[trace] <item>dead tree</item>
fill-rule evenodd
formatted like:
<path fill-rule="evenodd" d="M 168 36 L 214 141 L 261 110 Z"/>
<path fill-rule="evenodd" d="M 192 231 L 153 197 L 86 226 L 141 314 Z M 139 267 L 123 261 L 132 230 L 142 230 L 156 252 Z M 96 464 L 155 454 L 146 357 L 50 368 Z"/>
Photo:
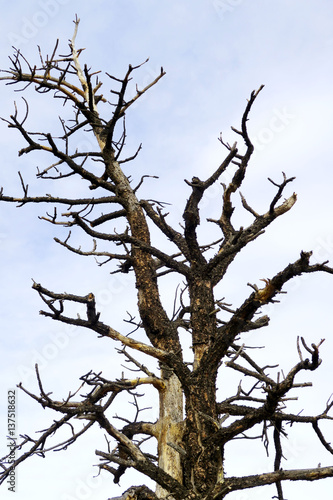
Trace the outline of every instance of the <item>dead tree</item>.
<path fill-rule="evenodd" d="M 287 282 L 304 273 L 333 272 L 327 263 L 311 263 L 311 252 L 302 251 L 297 259 L 269 279 L 263 279 L 264 285 L 248 284 L 252 289 L 244 302 L 233 307 L 217 295 L 219 285 L 230 265 L 245 246 L 264 233 L 266 227 L 293 207 L 296 201 L 296 193 L 281 199 L 293 178 L 283 174 L 282 182 L 271 181 L 277 190 L 265 213 L 258 213 L 241 194 L 242 206 L 254 219 L 247 227 L 235 227 L 232 220 L 234 210 L 233 197 L 242 185 L 254 149 L 247 127 L 250 111 L 262 87 L 252 92 L 246 106 L 239 129 L 232 128 L 241 143 L 230 145 L 220 138 L 227 151 L 226 157 L 209 178 L 186 180 L 190 195 L 184 204 L 183 225 L 176 229 L 169 224 L 164 204 L 156 200 L 140 199 L 139 192 L 146 173 L 135 184 L 128 172 L 128 162 L 134 160 L 139 151 L 129 157 L 123 156 L 126 137 L 125 117 L 127 110 L 164 76 L 164 69 L 146 88 L 137 88 L 132 98 L 126 97 L 129 83 L 140 66 L 130 66 L 122 79 L 106 73 L 113 86 L 111 103 L 101 92 L 102 83 L 98 74 L 79 62 L 82 50 L 76 49 L 75 42 L 79 22 L 76 18 L 68 55 L 58 55 L 58 41 L 51 55 L 44 58 L 39 49 L 39 65 L 31 65 L 18 49 L 10 60 L 12 65 L 0 78 L 8 84 L 18 84 L 23 93 L 27 87 L 33 87 L 37 93 L 49 93 L 74 112 L 70 120 L 60 119 L 61 133 L 57 136 L 48 132 L 33 132 L 28 129 L 29 105 L 23 96 L 26 112 L 22 118 L 17 108 L 6 122 L 23 136 L 27 144 L 19 152 L 20 157 L 37 150 L 50 154 L 54 162 L 36 173 L 39 179 L 53 179 L 57 185 L 73 175 L 87 183 L 87 196 L 82 198 L 59 197 L 51 194 L 30 197 L 27 183 L 20 174 L 23 193 L 20 197 L 8 196 L 1 188 L 0 201 L 19 204 L 42 203 L 56 207 L 42 218 L 87 234 L 93 240 L 93 248 L 86 250 L 71 244 L 70 235 L 63 241 L 56 239 L 59 244 L 75 254 L 95 257 L 114 272 L 133 274 L 137 291 L 138 320 L 130 318 L 135 327 L 131 335 L 122 333 L 105 323 L 97 310 L 93 292 L 81 296 L 60 291 L 55 292 L 36 282 L 32 285 L 45 305 L 40 314 L 57 321 L 86 328 L 99 337 L 109 337 L 111 350 L 116 344 L 125 358 L 140 372 L 135 378 L 105 379 L 102 374 L 89 372 L 81 377 L 80 396 L 78 391 L 68 393 L 59 401 L 52 399 L 44 387 L 36 365 L 40 393 L 36 395 L 20 385 L 21 389 L 41 405 L 57 412 L 60 416 L 36 438 L 24 435 L 17 448 L 18 458 L 12 465 L 3 457 L 1 479 L 5 481 L 12 468 L 33 455 L 43 455 L 53 449 L 65 449 L 93 426 L 99 425 L 108 438 L 107 449 L 96 451 L 102 473 L 110 472 L 116 483 L 127 469 L 133 468 L 155 481 L 157 486 L 155 493 L 146 486 L 134 486 L 120 497 L 155 500 L 161 498 L 210 500 L 223 498 L 237 490 L 275 484 L 278 500 L 283 500 L 282 484 L 285 480 L 310 481 L 333 476 L 333 467 L 289 470 L 282 468 L 283 449 L 281 437 L 286 435 L 285 425 L 309 424 L 326 450 L 332 454 L 333 450 L 320 428 L 321 421 L 333 419 L 329 414 L 333 401 L 328 401 L 319 415 L 290 414 L 287 402 L 289 391 L 309 385 L 296 382 L 299 373 L 316 370 L 320 365 L 319 348 L 324 339 L 315 338 L 310 345 L 302 338 L 297 340 L 298 361 L 287 373 L 272 377 L 269 366 L 260 366 L 242 341 L 242 333 L 268 326 L 269 318 L 260 311 L 264 305 L 275 302 Z M 260 436 L 274 455 L 271 472 L 244 477 L 230 477 L 224 473 L 224 448 L 232 439 L 241 438 L 246 448 L 248 433 L 256 426 L 261 426 Z M 136 389 L 147 384 L 155 388 L 159 396 L 159 418 L 156 422 L 128 421 L 117 427 L 112 419 L 113 403 L 123 391 L 136 395 Z M 221 209 L 219 218 L 206 221 L 217 226 L 221 237 L 203 244 L 198 236 L 200 203 L 206 191 L 231 167 L 235 170 L 228 183 L 221 188 Z M 240 377 L 238 389 L 223 401 L 217 401 L 217 376 L 221 368 L 238 372 Z M 160 295 L 161 278 L 168 273 L 177 275 L 181 284 L 177 289 L 173 314 L 167 314 Z M 81 151 L 73 148 L 73 138 L 83 130 L 96 139 L 97 151 Z M 184 362 L 180 333 L 183 329 L 191 336 L 192 362 Z M 50 447 L 48 439 L 69 423 L 70 434 L 66 440 Z M 138 350 L 159 365 L 159 372 L 155 373 L 134 356 Z M 69 303 L 86 307 L 86 317 L 73 317 L 66 312 Z M 175 248 L 168 254 L 160 240 L 152 241 L 151 226 Z M 147 451 L 143 444 L 148 436 L 156 441 L 156 451 Z M 241 381 L 243 375 L 253 382 L 250 390 L 244 391 Z M 146 342 L 136 334 L 141 331 L 145 332 Z"/>

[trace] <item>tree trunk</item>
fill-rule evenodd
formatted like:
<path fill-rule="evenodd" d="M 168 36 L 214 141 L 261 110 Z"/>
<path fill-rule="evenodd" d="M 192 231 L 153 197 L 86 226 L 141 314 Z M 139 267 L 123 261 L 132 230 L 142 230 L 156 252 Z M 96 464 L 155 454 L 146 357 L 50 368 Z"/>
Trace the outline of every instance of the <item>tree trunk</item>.
<path fill-rule="evenodd" d="M 184 434 L 184 440 L 186 452 L 186 466 L 184 470 L 185 486 L 194 491 L 200 495 L 206 495 L 213 489 L 215 485 L 223 480 L 223 458 L 220 446 L 218 440 L 214 440 L 214 435 L 217 435 L 219 428 L 215 400 L 215 378 L 212 376 L 207 376 L 203 374 L 194 374 L 193 380 L 186 398 L 186 428 Z"/>
<path fill-rule="evenodd" d="M 159 433 L 158 438 L 158 455 L 159 459 L 158 463 L 159 467 L 169 474 L 181 484 L 183 484 L 183 472 L 181 456 L 183 431 L 183 397 L 182 388 L 179 379 L 170 369 L 162 368 L 162 378 L 165 384 L 165 388 L 160 391 L 160 402 L 158 428 Z M 160 499 L 165 497 L 170 494 L 157 484 L 156 490 L 156 494 Z"/>
<path fill-rule="evenodd" d="M 216 369 L 211 366 L 206 371 L 201 362 L 202 358 L 215 341 L 216 331 L 216 314 L 214 308 L 214 300 L 213 287 L 210 279 L 205 275 L 204 266 L 200 268 L 189 284 L 189 290 L 191 305 L 191 323 L 193 343 L 194 359 L 193 371 L 188 386 L 184 388 L 186 399 L 186 428 L 184 432 L 184 442 L 186 450 L 186 467 L 184 468 L 185 486 L 200 495 L 208 495 L 215 485 L 223 479 L 223 461 L 220 447 L 212 438 L 219 430 L 216 402 Z"/>
<path fill-rule="evenodd" d="M 191 308 L 192 345 L 194 356 L 194 361 L 193 370 L 196 370 L 200 366 L 200 362 L 202 357 L 214 340 L 216 332 L 216 315 L 214 311 L 214 298 L 211 280 L 200 276 L 195 276 L 195 278 L 189 282 L 189 291 Z"/>

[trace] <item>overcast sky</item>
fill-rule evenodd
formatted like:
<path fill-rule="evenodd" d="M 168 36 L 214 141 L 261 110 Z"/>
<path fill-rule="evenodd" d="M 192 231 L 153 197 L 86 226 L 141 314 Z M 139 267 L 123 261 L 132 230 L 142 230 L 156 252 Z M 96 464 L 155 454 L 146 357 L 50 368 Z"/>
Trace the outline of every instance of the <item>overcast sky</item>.
<path fill-rule="evenodd" d="M 286 189 L 285 195 L 298 194 L 297 204 L 247 250 L 231 268 L 221 292 L 236 308 L 249 293 L 247 282 L 260 284 L 259 279 L 272 276 L 298 257 L 301 250 L 314 250 L 314 261 L 330 260 L 333 251 L 332 202 L 333 171 L 331 150 L 333 123 L 333 4 L 328 0 L 205 0 L 93 0 L 16 0 L 2 5 L 0 24 L 0 66 L 6 70 L 13 46 L 20 48 L 30 62 L 38 64 L 37 44 L 49 55 L 57 38 L 64 53 L 73 32 L 73 20 L 76 13 L 81 20 L 76 47 L 85 47 L 81 60 L 93 68 L 121 77 L 129 66 L 149 60 L 134 76 L 140 89 L 158 75 L 162 65 L 167 74 L 130 112 L 128 118 L 128 152 L 132 154 L 142 141 L 143 149 L 135 163 L 128 167 L 136 180 L 145 174 L 158 175 L 160 180 L 148 180 L 143 192 L 173 204 L 170 208 L 170 222 L 178 225 L 189 189 L 183 181 L 195 175 L 204 180 L 223 159 L 225 152 L 217 139 L 221 131 L 228 142 L 237 140 L 230 130 L 231 125 L 237 127 L 251 91 L 265 85 L 253 108 L 249 128 L 256 146 L 256 152 L 242 191 L 250 205 L 258 212 L 266 212 L 275 192 L 267 177 L 280 183 L 283 171 L 297 179 Z M 65 328 L 37 315 L 43 304 L 31 288 L 32 278 L 49 289 L 80 294 L 94 293 L 105 322 L 127 334 L 126 311 L 135 309 L 135 294 L 127 275 L 109 275 L 109 269 L 69 253 L 54 242 L 53 235 L 64 236 L 65 232 L 38 219 L 38 215 L 45 215 L 45 207 L 22 207 L 0 204 L 0 245 L 1 257 L 0 324 L 1 337 L 0 448 L 2 457 L 6 444 L 6 391 L 21 381 L 30 390 L 37 390 L 32 366 L 39 363 L 46 390 L 61 398 L 78 387 L 80 376 L 92 369 L 111 377 L 119 376 L 121 359 L 112 345 L 86 331 Z M 297 408 L 307 414 L 322 411 L 331 392 L 333 339 L 331 314 L 332 276 L 318 275 L 299 279 L 288 285 L 289 294 L 282 297 L 281 304 L 269 309 L 271 323 L 270 328 L 244 337 L 254 345 L 267 345 L 271 364 L 279 362 L 286 372 L 297 362 L 296 335 L 302 335 L 311 343 L 326 338 L 321 351 L 323 362 L 319 370 L 311 375 L 314 389 L 303 389 Z M 118 488 L 107 474 L 94 479 L 95 449 L 104 447 L 104 437 L 97 432 L 70 449 L 28 462 L 19 468 L 17 500 L 98 500 L 119 495 L 132 483 L 143 484 L 144 478 L 129 472 Z M 45 186 L 35 178 L 36 166 L 45 167 L 47 158 L 39 156 L 17 156 L 17 151 L 25 144 L 18 134 L 1 121 L 1 143 L 0 183 L 6 195 L 21 195 L 18 169 L 29 184 L 30 194 L 45 194 Z M 332 458 L 315 444 L 302 430 L 290 438 L 284 469 L 332 464 Z M 18 422 L 20 434 L 45 428 L 58 416 L 45 411 L 19 393 Z M 57 120 L 59 109 L 49 97 L 31 94 L 31 129 L 41 130 Z M 246 453 L 236 445 L 228 474 L 258 474 L 265 465 L 264 448 L 254 456 L 250 447 Z M 285 486 L 285 497 L 294 500 L 331 496 L 333 481 L 328 479 L 316 484 L 296 484 Z M 17 101 L 22 112 L 21 96 L 11 87 L 1 85 L 0 116 L 7 118 L 13 111 L 13 100 Z M 207 217 L 218 217 L 220 191 L 214 187 L 206 194 L 202 213 Z M 268 499 L 276 493 L 274 488 L 230 494 L 230 500 Z M 242 225 L 250 222 L 249 214 L 239 209 L 234 220 Z M 14 498 L 4 483 L 1 498 Z M 164 294 L 168 308 L 172 303 L 172 293 L 166 290 Z M 156 407 L 149 418 L 157 418 Z"/>

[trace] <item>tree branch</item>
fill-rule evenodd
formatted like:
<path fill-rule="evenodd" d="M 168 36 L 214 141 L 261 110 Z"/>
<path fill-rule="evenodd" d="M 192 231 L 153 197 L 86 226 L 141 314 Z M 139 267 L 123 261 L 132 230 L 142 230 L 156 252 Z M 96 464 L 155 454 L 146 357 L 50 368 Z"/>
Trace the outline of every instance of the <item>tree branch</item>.
<path fill-rule="evenodd" d="M 219 485 L 216 489 L 215 494 L 226 494 L 233 491 L 251 488 L 275 483 L 279 481 L 284 481 L 288 480 L 293 481 L 312 481 L 329 477 L 333 477 L 333 467 L 322 467 L 324 468 L 303 469 L 287 470 L 283 470 L 267 473 L 257 475 L 225 478 L 225 481 L 223 485 Z"/>

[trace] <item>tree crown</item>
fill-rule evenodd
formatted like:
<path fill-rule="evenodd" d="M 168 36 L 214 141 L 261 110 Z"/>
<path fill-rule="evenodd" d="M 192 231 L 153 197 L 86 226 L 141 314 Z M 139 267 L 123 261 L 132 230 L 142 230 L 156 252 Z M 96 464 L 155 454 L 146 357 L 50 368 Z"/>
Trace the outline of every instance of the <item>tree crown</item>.
<path fill-rule="evenodd" d="M 98 309 L 93 291 L 85 295 L 50 290 L 36 281 L 32 285 L 45 305 L 41 315 L 60 322 L 85 328 L 115 342 L 120 352 L 137 372 L 136 377 L 111 380 L 91 371 L 82 376 L 79 390 L 69 393 L 60 401 L 53 399 L 44 388 L 37 365 L 36 372 L 40 392 L 37 396 L 20 384 L 20 388 L 44 407 L 60 412 L 60 417 L 36 439 L 26 436 L 16 449 L 25 451 L 10 465 L 7 456 L 3 461 L 2 482 L 6 479 L 15 466 L 30 456 L 67 448 L 94 425 L 99 425 L 108 437 L 107 449 L 95 451 L 101 461 L 99 468 L 112 474 L 117 484 L 127 468 L 134 468 L 157 483 L 156 493 L 145 487 L 133 487 L 122 498 L 156 499 L 169 495 L 176 499 L 217 499 L 241 489 L 275 483 L 279 500 L 283 499 L 282 482 L 286 480 L 310 480 L 333 476 L 333 468 L 283 470 L 281 466 L 283 455 L 282 437 L 286 435 L 285 424 L 305 423 L 311 425 L 320 442 L 329 453 L 333 451 L 319 427 L 321 420 L 332 420 L 328 413 L 333 404 L 329 399 L 319 416 L 295 415 L 288 410 L 289 391 L 310 385 L 298 382 L 298 373 L 315 371 L 320 365 L 319 349 L 324 339 L 317 339 L 310 344 L 302 337 L 297 338 L 298 362 L 285 374 L 271 375 L 272 366 L 259 364 L 241 337 L 245 333 L 267 326 L 270 320 L 263 307 L 277 302 L 288 281 L 303 274 L 320 272 L 333 273 L 327 262 L 311 263 L 311 251 L 301 251 L 299 258 L 271 277 L 258 278 L 258 283 L 249 284 L 250 292 L 243 302 L 234 306 L 219 294 L 219 286 L 237 255 L 248 245 L 264 233 L 267 227 L 293 207 L 297 198 L 295 193 L 283 198 L 294 178 L 283 173 L 279 181 L 268 178 L 276 191 L 263 214 L 251 205 L 240 191 L 254 150 L 248 129 L 250 111 L 263 86 L 252 92 L 247 102 L 239 128 L 232 128 L 238 142 L 230 144 L 220 137 L 221 145 L 226 148 L 226 155 L 211 175 L 204 179 L 197 177 L 185 180 L 189 190 L 188 198 L 184 203 L 182 224 L 176 228 L 169 224 L 167 203 L 154 198 L 141 198 L 140 189 L 149 175 L 143 173 L 138 183 L 133 181 L 130 169 L 141 148 L 128 157 L 125 152 L 127 133 L 125 118 L 130 107 L 165 76 L 163 68 L 154 80 L 128 97 L 127 91 L 134 74 L 142 65 L 130 66 L 122 78 L 106 73 L 107 78 L 112 84 L 110 99 L 103 93 L 101 75 L 80 64 L 81 51 L 75 44 L 79 20 L 75 19 L 74 34 L 69 44 L 69 55 L 58 55 L 58 41 L 51 55 L 44 57 L 39 49 L 40 65 L 31 65 L 18 49 L 11 59 L 11 68 L 0 78 L 10 84 L 19 84 L 23 93 L 29 87 L 42 94 L 49 93 L 73 113 L 69 119 L 60 118 L 61 135 L 28 130 L 29 104 L 23 96 L 26 112 L 22 118 L 17 107 L 6 123 L 20 133 L 27 144 L 19 151 L 20 157 L 38 150 L 52 157 L 52 163 L 38 170 L 37 178 L 61 186 L 71 178 L 86 185 L 86 195 L 81 197 L 46 194 L 32 197 L 23 175 L 19 173 L 23 194 L 19 197 L 8 196 L 1 188 L 0 200 L 22 206 L 31 203 L 43 203 L 55 207 L 41 218 L 52 224 L 69 228 L 68 237 L 54 240 L 69 251 L 82 256 L 93 256 L 101 266 L 113 266 L 111 272 L 132 274 L 135 282 L 139 318 L 128 317 L 134 331 L 126 335 L 105 322 Z M 255 426 L 261 426 L 260 436 L 267 450 L 273 448 L 275 457 L 272 472 L 243 477 L 230 477 L 224 472 L 225 446 L 235 439 L 243 439 L 245 447 Z M 200 207 L 206 191 L 219 182 L 226 171 L 231 171 L 228 182 L 222 184 L 219 218 L 200 219 Z M 148 385 L 157 390 L 159 397 L 159 419 L 155 422 L 140 421 L 142 409 L 138 397 L 140 388 Z M 132 395 L 137 412 L 134 421 L 122 418 L 124 425 L 119 428 L 112 417 L 113 403 L 124 390 Z M 217 396 L 217 378 L 223 369 L 222 384 L 230 370 L 241 375 L 237 390 L 220 401 Z M 165 275 L 176 275 L 178 282 L 174 289 L 174 306 L 171 315 L 167 310 L 160 295 Z M 238 227 L 234 222 L 235 196 L 239 192 L 242 208 L 251 216 L 252 223 Z M 79 150 L 74 138 L 83 131 L 94 138 L 96 150 Z M 71 233 L 78 229 L 92 239 L 92 248 L 86 249 L 71 243 Z M 49 439 L 69 422 L 71 431 L 65 441 L 48 446 Z M 198 230 L 204 223 L 214 228 L 212 240 L 202 242 Z M 68 304 L 84 308 L 86 314 L 73 316 L 68 313 Z M 191 338 L 191 360 L 184 351 L 183 333 Z M 153 437 L 157 444 L 157 454 L 146 448 L 147 437 Z M 143 354 L 154 361 L 153 368 L 147 367 L 135 353 Z M 246 390 L 242 381 L 243 376 L 252 382 Z M 161 373 L 155 372 L 157 362 Z"/>

